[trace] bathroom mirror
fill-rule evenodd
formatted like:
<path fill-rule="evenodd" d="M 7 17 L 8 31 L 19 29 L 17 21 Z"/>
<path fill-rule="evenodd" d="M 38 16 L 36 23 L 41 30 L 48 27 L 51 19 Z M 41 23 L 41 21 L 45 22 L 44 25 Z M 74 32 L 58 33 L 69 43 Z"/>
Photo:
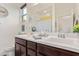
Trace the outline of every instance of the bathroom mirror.
<path fill-rule="evenodd" d="M 33 27 L 34 27 L 36 31 L 33 32 L 52 32 L 52 12 L 51 14 L 52 10 L 52 8 L 51 10 L 52 5 L 47 3 L 46 4 L 38 3 L 40 4 L 36 4 L 30 3 L 32 4 L 27 4 L 27 10 L 29 17 L 29 18 L 30 31 L 33 31 Z"/>
<path fill-rule="evenodd" d="M 62 3 L 64 4 L 61 3 L 59 4 L 55 4 L 55 9 L 56 7 L 55 11 L 56 13 L 55 14 L 56 18 L 55 16 L 56 26 L 56 32 L 63 33 L 73 33 L 73 29 L 74 25 L 78 23 L 79 21 L 78 20 L 79 18 L 77 16 L 78 13 L 76 12 L 78 12 L 76 8 L 76 4 L 74 3 Z"/>
<path fill-rule="evenodd" d="M 37 3 L 39 4 L 31 3 L 27 3 L 27 15 L 29 16 L 28 19 L 29 21 L 28 26 L 27 26 L 29 31 L 32 32 L 33 32 L 32 30 L 34 29 L 31 27 L 35 27 L 35 31 L 34 32 L 53 32 L 56 33 L 54 32 L 65 33 L 73 33 L 73 28 L 76 23 L 79 23 L 79 19 L 78 21 L 79 17 L 78 14 L 79 16 L 79 12 L 78 11 L 75 3 Z"/>

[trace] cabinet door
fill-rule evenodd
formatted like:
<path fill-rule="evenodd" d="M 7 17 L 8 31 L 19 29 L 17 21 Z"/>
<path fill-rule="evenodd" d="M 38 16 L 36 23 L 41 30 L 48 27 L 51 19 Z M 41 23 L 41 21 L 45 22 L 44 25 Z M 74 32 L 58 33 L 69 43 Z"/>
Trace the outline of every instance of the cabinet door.
<path fill-rule="evenodd" d="M 37 52 L 36 43 L 31 41 L 27 41 L 27 55 L 32 56 L 36 56 Z"/>
<path fill-rule="evenodd" d="M 27 49 L 27 55 L 30 56 L 36 56 L 36 51 L 29 49 Z"/>
<path fill-rule="evenodd" d="M 26 47 L 23 46 L 17 43 L 15 45 L 15 56 L 26 56 Z"/>
<path fill-rule="evenodd" d="M 48 45 L 38 44 L 37 47 L 37 55 L 50 56 L 58 56 L 58 52 L 57 52 L 56 48 L 47 46 Z"/>
<path fill-rule="evenodd" d="M 26 47 L 25 47 L 21 45 L 20 46 L 20 50 L 21 56 L 26 56 Z"/>
<path fill-rule="evenodd" d="M 15 44 L 15 56 L 20 56 L 20 45 L 16 43 Z"/>
<path fill-rule="evenodd" d="M 27 48 L 29 48 L 35 51 L 36 51 L 36 43 L 31 41 L 27 41 Z"/>

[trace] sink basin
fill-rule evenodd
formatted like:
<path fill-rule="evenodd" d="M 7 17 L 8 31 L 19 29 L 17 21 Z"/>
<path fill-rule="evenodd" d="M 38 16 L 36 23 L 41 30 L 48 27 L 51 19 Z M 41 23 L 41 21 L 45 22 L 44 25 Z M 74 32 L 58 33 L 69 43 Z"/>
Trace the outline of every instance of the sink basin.
<path fill-rule="evenodd" d="M 34 34 L 32 35 L 34 39 L 38 39 L 47 38 L 49 36 L 46 34 Z"/>
<path fill-rule="evenodd" d="M 42 39 L 42 37 L 40 36 L 33 36 L 34 39 Z"/>
<path fill-rule="evenodd" d="M 76 44 L 77 41 L 73 39 L 64 38 L 52 37 L 48 37 L 50 38 L 45 38 L 43 41 L 53 42 L 52 43 L 54 42 L 59 43 L 70 44 L 68 45 Z"/>

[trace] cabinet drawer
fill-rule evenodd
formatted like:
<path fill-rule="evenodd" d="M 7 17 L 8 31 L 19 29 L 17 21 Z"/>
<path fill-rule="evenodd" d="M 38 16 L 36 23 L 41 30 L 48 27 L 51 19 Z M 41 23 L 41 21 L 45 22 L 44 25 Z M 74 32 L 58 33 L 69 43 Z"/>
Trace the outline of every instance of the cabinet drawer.
<path fill-rule="evenodd" d="M 31 48 L 30 49 L 36 50 L 36 43 L 35 42 L 27 41 L 27 48 Z"/>
<path fill-rule="evenodd" d="M 42 44 L 38 44 L 37 47 L 37 53 L 45 56 L 58 56 L 58 53 L 56 48 L 50 47 Z"/>
<path fill-rule="evenodd" d="M 30 50 L 32 49 L 27 49 L 27 55 L 30 56 L 36 56 L 36 51 Z"/>
<path fill-rule="evenodd" d="M 19 38 L 15 38 L 15 42 L 16 42 L 22 45 L 26 46 L 26 40 Z"/>

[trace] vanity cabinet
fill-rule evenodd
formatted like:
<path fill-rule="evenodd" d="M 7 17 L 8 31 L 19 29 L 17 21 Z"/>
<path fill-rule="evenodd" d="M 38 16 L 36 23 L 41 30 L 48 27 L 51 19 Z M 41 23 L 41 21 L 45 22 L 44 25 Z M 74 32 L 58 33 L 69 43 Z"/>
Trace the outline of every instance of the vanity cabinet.
<path fill-rule="evenodd" d="M 16 38 L 15 43 L 15 56 L 26 56 L 26 50 L 27 52 L 26 47 L 27 49 L 26 44 L 26 40 L 20 38 Z"/>
<path fill-rule="evenodd" d="M 58 56 L 59 54 L 57 51 L 57 49 L 53 47 L 50 47 L 46 45 L 40 44 L 38 42 L 37 47 L 37 55 L 40 56 Z"/>
<path fill-rule="evenodd" d="M 59 48 L 53 47 L 47 45 L 41 44 L 38 43 L 37 46 L 37 55 L 40 56 L 79 56 L 79 53 L 74 52 L 67 50 Z"/>
<path fill-rule="evenodd" d="M 27 55 L 30 56 L 36 56 L 37 54 L 37 43 L 31 41 L 27 41 Z"/>
<path fill-rule="evenodd" d="M 74 52 L 67 50 L 63 49 L 59 49 L 58 47 L 58 50 L 59 56 L 79 56 L 79 53 Z"/>
<path fill-rule="evenodd" d="M 30 41 L 19 38 L 15 38 L 15 56 L 36 56 L 37 54 L 37 43 Z"/>
<path fill-rule="evenodd" d="M 15 56 L 79 56 L 79 53 L 73 52 L 69 50 L 64 49 L 52 46 L 46 45 L 44 44 L 31 41 L 22 39 L 20 38 L 15 38 L 15 43 L 16 41 L 15 46 Z"/>
<path fill-rule="evenodd" d="M 16 43 L 15 44 L 15 56 L 20 56 L 20 45 Z"/>

